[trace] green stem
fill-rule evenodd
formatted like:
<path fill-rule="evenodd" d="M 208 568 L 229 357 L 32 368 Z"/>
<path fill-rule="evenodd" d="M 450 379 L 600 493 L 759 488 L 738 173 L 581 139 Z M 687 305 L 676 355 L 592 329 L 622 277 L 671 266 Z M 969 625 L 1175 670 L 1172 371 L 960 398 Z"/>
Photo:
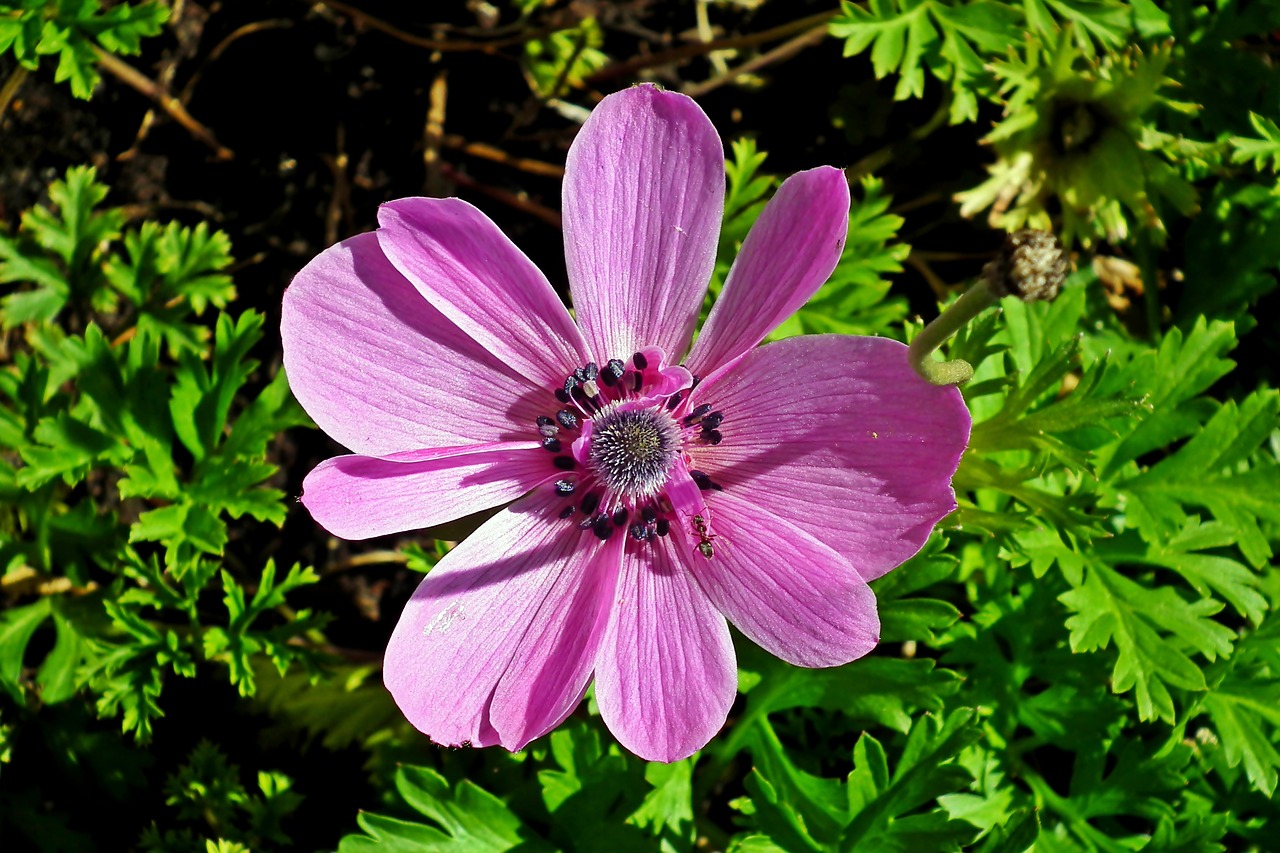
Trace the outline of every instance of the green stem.
<path fill-rule="evenodd" d="M 998 302 L 999 297 L 991 291 L 985 281 L 979 281 L 966 292 L 938 317 L 926 326 L 910 345 L 908 354 L 909 362 L 920 376 L 935 385 L 956 385 L 968 381 L 973 375 L 974 369 L 966 360 L 937 361 L 932 358 L 932 353 L 957 332 L 985 310 Z"/>

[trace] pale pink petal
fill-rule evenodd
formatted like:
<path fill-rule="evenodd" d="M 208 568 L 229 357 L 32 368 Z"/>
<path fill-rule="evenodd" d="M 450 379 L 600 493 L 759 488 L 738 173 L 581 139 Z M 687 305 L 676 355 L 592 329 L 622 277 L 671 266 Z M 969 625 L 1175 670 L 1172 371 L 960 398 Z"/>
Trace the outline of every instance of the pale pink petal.
<path fill-rule="evenodd" d="M 629 539 L 612 607 L 613 611 L 596 664 L 595 696 L 604 722 L 622 745 L 645 760 L 670 762 L 686 758 L 706 744 L 724 724 L 736 693 L 736 663 L 727 624 L 692 578 L 675 549 L 681 545 L 675 536 L 637 543 Z"/>
<path fill-rule="evenodd" d="M 714 512 L 708 520 L 713 556 L 707 558 L 695 548 L 700 538 L 685 530 L 684 560 L 714 605 L 746 636 L 777 657 L 799 666 L 822 667 L 841 665 L 869 653 L 879 641 L 879 622 L 874 594 L 848 561 L 791 523 L 754 507 L 748 496 L 725 491 L 714 495 Z"/>
<path fill-rule="evenodd" d="M 460 199 L 405 198 L 383 204 L 379 209 L 377 238 L 388 259 L 437 309 L 501 361 L 543 387 L 554 390 L 568 374 L 587 361 L 582 336 L 544 275 L 483 213 Z"/>
<path fill-rule="evenodd" d="M 763 210 L 745 240 L 717 300 L 685 364 L 696 375 L 705 376 L 752 348 L 799 308 L 824 284 L 839 261 L 848 232 L 850 197 L 847 181 L 841 170 L 826 166 L 795 174 L 785 181 Z"/>
<path fill-rule="evenodd" d="M 714 264 L 724 204 L 725 168 L 722 143 L 706 115 L 690 98 L 643 84 L 608 96 L 594 109 L 569 150 L 563 187 L 563 223 L 568 273 L 576 315 L 596 359 L 626 358 L 647 345 L 660 347 L 677 362 L 686 351 Z"/>
<path fill-rule="evenodd" d="M 498 685 L 492 701 L 490 720 L 505 745 L 516 750 L 555 727 L 575 709 L 591 676 L 604 630 L 607 626 L 625 540 L 622 530 L 601 546 L 594 534 L 575 529 L 570 521 L 556 521 L 564 527 L 563 535 L 580 540 L 582 554 L 590 553 L 592 565 L 572 589 L 561 589 L 562 600 L 548 600 L 532 619 L 511 664 Z"/>
<path fill-rule="evenodd" d="M 696 387 L 689 405 L 709 403 L 724 414 L 721 445 L 695 447 L 691 464 L 705 472 L 728 493 L 790 522 L 844 556 L 869 582 L 918 552 L 939 520 L 956 507 L 950 482 L 968 440 L 971 420 L 958 388 L 932 386 L 910 369 L 904 344 L 881 338 L 825 335 L 791 338 L 756 349 L 725 373 Z"/>
<path fill-rule="evenodd" d="M 424 579 L 405 608 L 389 642 L 384 663 L 384 682 L 409 722 L 441 745 L 500 745 L 515 751 L 566 717 L 585 689 L 600 632 L 595 626 L 598 607 L 606 607 L 617 565 L 617 548 L 555 516 L 563 500 L 543 489 L 498 514 L 442 559 Z M 528 718 L 522 721 L 517 703 L 525 686 L 541 686 L 546 692 L 527 708 Z M 534 667 L 535 673 L 513 673 L 515 665 Z M 553 652 L 528 645 L 554 642 Z M 553 653 L 566 655 L 565 661 L 551 659 Z M 571 636 L 556 638 L 556 630 Z"/>
<path fill-rule="evenodd" d="M 539 483 L 558 475 L 552 455 L 535 443 L 507 442 L 411 454 L 399 461 L 352 455 L 333 458 L 321 463 L 304 479 L 302 501 L 317 523 L 336 536 L 353 540 L 435 526 L 518 499 Z"/>
<path fill-rule="evenodd" d="M 284 296 L 281 323 L 285 368 L 294 394 L 324 433 L 357 453 L 379 456 L 413 448 L 480 443 L 534 435 L 534 420 L 550 400 L 545 391 L 507 368 L 433 308 L 385 258 L 373 233 L 358 235 L 325 250 L 297 274 Z"/>

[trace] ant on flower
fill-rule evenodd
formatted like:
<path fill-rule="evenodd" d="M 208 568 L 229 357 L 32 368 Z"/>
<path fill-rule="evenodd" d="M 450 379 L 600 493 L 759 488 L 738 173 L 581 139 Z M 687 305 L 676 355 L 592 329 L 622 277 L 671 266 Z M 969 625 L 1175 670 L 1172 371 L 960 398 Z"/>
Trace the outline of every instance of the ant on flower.
<path fill-rule="evenodd" d="M 697 549 L 703 557 L 709 560 L 714 556 L 714 549 L 712 542 L 719 537 L 709 532 L 707 520 L 701 515 L 693 515 L 691 521 L 692 530 L 698 537 Z"/>

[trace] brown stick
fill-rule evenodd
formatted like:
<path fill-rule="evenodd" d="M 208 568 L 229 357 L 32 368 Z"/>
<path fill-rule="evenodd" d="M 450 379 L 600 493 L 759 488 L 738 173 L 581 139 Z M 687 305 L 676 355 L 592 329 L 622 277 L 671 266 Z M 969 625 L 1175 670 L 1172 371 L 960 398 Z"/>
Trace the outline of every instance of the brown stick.
<path fill-rule="evenodd" d="M 440 141 L 444 147 L 460 151 L 469 155 L 499 163 L 522 171 L 547 177 L 562 178 L 564 173 L 564 167 L 529 158 L 513 156 L 495 146 L 481 142 L 469 142 L 462 136 L 455 134 L 445 134 Z"/>
<path fill-rule="evenodd" d="M 823 25 L 837 14 L 839 10 L 830 10 L 753 34 L 723 38 L 715 41 L 692 43 L 647 56 L 642 56 L 612 64 L 587 77 L 585 81 L 589 86 L 605 81 L 626 76 L 642 70 L 665 64 L 682 61 L 716 51 L 744 48 L 780 39 Z"/>
<path fill-rule="evenodd" d="M 0 121 L 2 121 L 9 105 L 28 75 L 28 70 L 21 65 L 17 65 L 8 77 L 0 91 Z"/>
<path fill-rule="evenodd" d="M 682 87 L 683 93 L 692 97 L 697 98 L 721 86 L 729 83 L 744 74 L 752 73 L 764 67 L 790 58 L 808 47 L 818 44 L 827 34 L 827 27 L 823 24 L 808 31 L 759 56 L 708 80 Z"/>
<path fill-rule="evenodd" d="M 218 143 L 212 132 L 191 116 L 184 106 L 162 86 L 151 80 L 131 66 L 96 45 L 94 49 L 100 65 L 106 71 L 153 101 L 164 111 L 200 141 L 214 150 L 216 159 L 229 160 L 235 156 L 232 151 Z"/>
<path fill-rule="evenodd" d="M 523 44 L 550 34 L 558 28 L 545 28 L 511 37 L 492 41 L 473 41 L 433 39 L 414 35 L 403 31 L 385 21 L 337 0 L 318 0 L 321 4 L 346 15 L 361 24 L 384 33 L 400 41 L 417 46 L 439 51 L 475 51 L 492 54 L 506 47 Z"/>
<path fill-rule="evenodd" d="M 560 214 L 553 210 L 514 193 L 498 188 L 479 183 L 459 172 L 448 164 L 441 162 L 441 169 L 446 176 L 460 186 L 478 191 L 514 208 L 531 215 L 557 228 L 561 228 L 562 223 Z"/>

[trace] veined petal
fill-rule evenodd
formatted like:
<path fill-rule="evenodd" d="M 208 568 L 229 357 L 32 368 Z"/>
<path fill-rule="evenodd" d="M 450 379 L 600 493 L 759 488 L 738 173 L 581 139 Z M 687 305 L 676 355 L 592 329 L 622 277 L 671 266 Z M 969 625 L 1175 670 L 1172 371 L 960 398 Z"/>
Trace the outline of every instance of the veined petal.
<path fill-rule="evenodd" d="M 438 310 L 502 362 L 546 388 L 560 384 L 568 373 L 587 361 L 582 336 L 544 275 L 483 213 L 460 199 L 405 198 L 385 203 L 379 208 L 377 237 L 387 258 Z"/>
<path fill-rule="evenodd" d="M 504 442 L 401 455 L 397 460 L 354 455 L 337 457 L 322 462 L 304 479 L 302 501 L 317 522 L 329 532 L 344 539 L 355 540 L 438 525 L 515 500 L 557 473 L 550 455 L 535 442 Z"/>
<path fill-rule="evenodd" d="M 799 666 L 822 667 L 841 665 L 869 653 L 879 641 L 879 622 L 874 594 L 850 562 L 791 523 L 756 508 L 746 495 L 740 497 L 728 491 L 716 494 L 715 511 L 709 520 L 714 555 L 708 559 L 696 550 L 697 538 L 689 537 L 684 560 L 712 602 L 746 636 L 777 657 Z"/>
<path fill-rule="evenodd" d="M 389 642 L 384 664 L 384 682 L 409 722 L 441 745 L 500 745 L 514 751 L 563 720 L 585 689 L 591 666 L 580 663 L 595 658 L 597 600 L 602 594 L 605 608 L 616 567 L 616 549 L 554 517 L 559 501 L 549 492 L 533 494 L 498 514 L 442 559 L 422 582 L 405 608 Z M 524 719 L 516 704 L 525 685 L 546 689 Z M 566 658 L 563 662 L 529 645 L 549 642 Z M 536 673 L 512 673 L 516 665 L 536 667 Z"/>
<path fill-rule="evenodd" d="M 587 119 L 568 153 L 563 190 L 563 222 L 568 274 L 576 315 L 596 359 L 624 358 L 646 346 L 659 346 L 676 362 L 686 352 L 714 263 L 724 205 L 725 171 L 723 149 L 719 136 L 705 114 L 690 98 L 643 84 L 606 97 Z"/>
<path fill-rule="evenodd" d="M 724 724 L 736 693 L 737 679 L 735 657 L 725 618 L 717 612 L 674 550 L 681 546 L 674 536 L 657 538 L 645 543 L 628 542 L 612 606 L 612 613 L 596 664 L 595 694 L 604 722 L 623 746 L 645 760 L 671 762 L 686 758 L 706 744 Z"/>
<path fill-rule="evenodd" d="M 583 553 L 590 553 L 590 568 L 579 576 L 575 588 L 558 588 L 555 601 L 549 597 L 531 621 L 511 664 L 495 690 L 489 720 L 509 749 L 518 749 L 560 724 L 576 707 L 591 677 L 601 640 L 609 618 L 609 608 L 614 595 L 625 537 L 617 534 L 601 545 L 593 534 L 573 530 L 569 522 L 560 522 L 565 525 L 561 535 L 579 539 Z"/>
<path fill-rule="evenodd" d="M 790 338 L 755 349 L 728 371 L 697 386 L 691 403 L 711 403 L 724 414 L 721 445 L 697 448 L 693 463 L 729 492 L 794 525 L 844 556 L 868 582 L 900 564 L 922 548 L 937 521 L 956 507 L 950 483 L 968 440 L 971 420 L 958 388 L 933 386 L 916 375 L 908 363 L 904 344 L 881 338 L 827 335 Z"/>
<path fill-rule="evenodd" d="M 326 434 L 357 453 L 380 456 L 415 448 L 459 445 L 528 437 L 546 391 L 510 370 L 433 308 L 385 258 L 373 233 L 355 236 L 325 250 L 298 273 L 284 295 L 281 323 L 285 367 L 294 395 Z"/>
<path fill-rule="evenodd" d="M 843 171 L 826 166 L 794 174 L 783 183 L 750 230 L 686 364 L 695 375 L 705 376 L 751 349 L 816 293 L 832 273 L 842 253 L 848 231 L 850 194 Z"/>

